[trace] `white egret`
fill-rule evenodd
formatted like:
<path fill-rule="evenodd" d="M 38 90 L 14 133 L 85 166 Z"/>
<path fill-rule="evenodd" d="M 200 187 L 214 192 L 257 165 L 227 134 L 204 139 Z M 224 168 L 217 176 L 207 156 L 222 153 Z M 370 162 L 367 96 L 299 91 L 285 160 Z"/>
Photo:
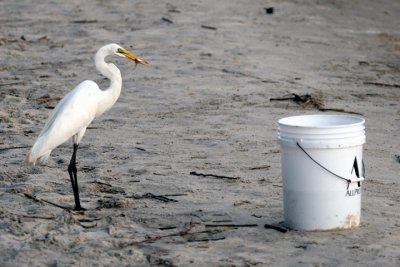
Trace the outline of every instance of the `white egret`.
<path fill-rule="evenodd" d="M 68 167 L 68 171 L 71 181 L 75 202 L 75 210 L 84 210 L 80 204 L 77 175 L 76 160 L 76 155 L 79 144 L 83 137 L 88 126 L 94 118 L 99 116 L 114 105 L 120 95 L 122 84 L 122 80 L 120 71 L 114 64 L 105 62 L 105 58 L 110 55 L 117 55 L 128 59 L 138 64 L 146 65 L 148 63 L 120 46 L 116 44 L 109 44 L 100 48 L 95 55 L 95 65 L 98 71 L 110 80 L 110 84 L 109 88 L 105 90 L 101 90 L 95 82 L 88 80 L 84 81 L 67 94 L 55 107 L 26 158 L 26 162 L 33 164 L 33 165 L 43 163 L 49 156 L 52 150 L 72 137 L 73 141 L 73 153 Z"/>

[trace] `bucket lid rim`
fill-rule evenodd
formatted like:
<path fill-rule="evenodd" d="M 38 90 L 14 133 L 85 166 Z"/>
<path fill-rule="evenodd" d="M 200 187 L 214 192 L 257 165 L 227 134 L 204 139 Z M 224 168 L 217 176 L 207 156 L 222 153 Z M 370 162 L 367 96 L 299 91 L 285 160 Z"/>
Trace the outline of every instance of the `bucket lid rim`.
<path fill-rule="evenodd" d="M 365 123 L 365 119 L 363 117 L 354 115 L 350 115 L 328 114 L 312 114 L 310 115 L 300 115 L 285 117 L 278 120 L 278 124 L 281 126 L 293 127 L 308 128 L 321 128 L 319 129 L 327 128 L 325 129 L 334 128 L 338 128 L 363 125 Z M 326 125 L 312 125 L 302 124 L 300 123 L 296 124 L 289 121 L 291 120 L 309 118 L 338 118 L 342 119 L 345 118 L 353 121 L 354 122 L 338 124 Z"/>

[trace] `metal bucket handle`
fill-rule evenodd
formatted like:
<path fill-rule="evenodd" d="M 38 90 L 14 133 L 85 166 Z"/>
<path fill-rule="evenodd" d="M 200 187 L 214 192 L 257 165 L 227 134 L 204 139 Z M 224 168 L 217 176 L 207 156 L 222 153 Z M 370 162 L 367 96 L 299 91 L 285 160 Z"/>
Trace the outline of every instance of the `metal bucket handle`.
<path fill-rule="evenodd" d="M 346 181 L 348 184 L 348 188 L 351 182 L 352 183 L 357 182 L 360 186 L 360 182 L 363 181 L 364 181 L 365 173 L 365 168 L 364 161 L 362 161 L 363 173 L 362 177 L 352 178 L 346 178 L 334 173 L 334 172 L 331 171 L 318 162 L 308 154 L 304 148 L 298 143 L 300 142 L 296 142 L 297 146 L 315 163 L 322 168 L 331 174 L 341 179 Z"/>

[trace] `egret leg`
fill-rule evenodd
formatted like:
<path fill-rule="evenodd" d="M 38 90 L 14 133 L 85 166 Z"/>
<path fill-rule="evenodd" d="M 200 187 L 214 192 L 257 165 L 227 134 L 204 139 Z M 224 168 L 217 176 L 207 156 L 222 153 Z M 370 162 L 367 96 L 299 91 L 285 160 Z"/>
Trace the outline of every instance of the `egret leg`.
<path fill-rule="evenodd" d="M 78 144 L 74 144 L 73 149 L 73 153 L 71 158 L 70 163 L 68 167 L 68 171 L 71 181 L 73 191 L 74 195 L 75 203 L 75 210 L 85 210 L 80 206 L 79 191 L 77 177 L 76 159 L 76 155 L 78 147 Z"/>

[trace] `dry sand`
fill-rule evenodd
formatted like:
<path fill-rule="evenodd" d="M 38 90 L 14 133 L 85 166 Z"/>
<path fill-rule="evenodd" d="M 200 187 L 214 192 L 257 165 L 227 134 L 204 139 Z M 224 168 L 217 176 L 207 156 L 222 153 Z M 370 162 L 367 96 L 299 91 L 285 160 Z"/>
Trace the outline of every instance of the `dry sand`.
<path fill-rule="evenodd" d="M 400 152 L 400 1 L 231 1 L 183 1 L 100 1 L 0 1 L 0 151 L 1 157 L 0 184 L 0 266 L 355 266 L 400 266 L 400 219 L 399 160 L 395 158 Z M 362 227 L 353 230 L 324 232 L 279 231 L 264 228 L 264 224 L 278 225 L 283 219 L 282 189 L 279 146 L 276 142 L 276 120 L 292 115 L 323 113 L 311 105 L 304 107 L 292 102 L 271 102 L 270 98 L 279 97 L 289 93 L 310 94 L 322 103 L 324 108 L 359 113 L 366 118 L 367 136 L 364 155 L 367 179 L 363 185 Z M 26 166 L 21 163 L 56 102 L 82 80 L 91 79 L 106 87 L 107 83 L 95 70 L 92 58 L 99 46 L 116 41 L 152 64 L 147 68 L 139 66 L 133 71 L 132 64 L 122 59 L 113 59 L 123 74 L 123 91 L 116 105 L 90 126 L 78 152 L 79 176 L 83 206 L 90 210 L 81 214 L 53 206 L 46 201 L 73 207 L 73 196 L 66 168 L 72 149 L 70 141 L 56 149 L 45 166 Z M 239 224 L 256 224 L 256 227 L 211 227 L 206 225 L 218 223 Z M 191 172 L 240 177 L 236 180 L 190 175 Z M 274 7 L 274 14 L 266 14 L 265 7 Z"/>

